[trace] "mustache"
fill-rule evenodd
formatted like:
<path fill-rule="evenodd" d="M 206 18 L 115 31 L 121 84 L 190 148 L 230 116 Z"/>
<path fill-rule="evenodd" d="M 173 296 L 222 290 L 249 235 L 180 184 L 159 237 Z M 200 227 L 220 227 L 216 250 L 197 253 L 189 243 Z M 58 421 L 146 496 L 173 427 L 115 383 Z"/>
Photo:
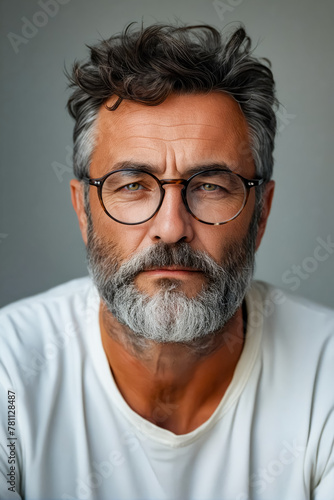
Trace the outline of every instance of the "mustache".
<path fill-rule="evenodd" d="M 130 284 L 139 273 L 154 267 L 177 266 L 191 268 L 197 271 L 202 271 L 209 281 L 216 278 L 218 274 L 221 276 L 227 274 L 228 263 L 224 262 L 224 268 L 205 252 L 192 249 L 188 244 L 183 242 L 171 245 L 162 242 L 147 248 L 129 258 L 129 260 L 121 264 L 115 272 L 116 285 Z"/>

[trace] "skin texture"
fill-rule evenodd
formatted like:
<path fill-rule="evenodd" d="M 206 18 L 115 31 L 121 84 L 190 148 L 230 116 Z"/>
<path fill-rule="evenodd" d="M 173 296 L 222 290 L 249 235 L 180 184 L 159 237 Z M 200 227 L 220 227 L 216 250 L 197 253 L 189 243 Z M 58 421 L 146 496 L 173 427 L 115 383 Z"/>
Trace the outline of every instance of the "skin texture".
<path fill-rule="evenodd" d="M 247 123 L 236 101 L 226 94 L 212 93 L 169 97 L 164 103 L 152 107 L 124 101 L 114 113 L 101 106 L 97 121 L 97 143 L 92 157 L 90 177 L 100 177 L 119 166 L 120 162 L 129 161 L 151 165 L 157 178 L 189 178 L 189 168 L 223 162 L 232 170 L 250 179 L 255 177 L 255 168 L 250 149 Z M 177 434 L 189 433 L 207 420 L 217 407 L 229 384 L 243 348 L 243 330 L 241 308 L 214 340 L 214 347 L 200 352 L 184 345 L 147 343 L 144 351 L 136 352 L 127 340 L 126 327 L 120 326 L 101 303 L 100 322 L 102 341 L 114 378 L 124 398 L 132 409 L 148 420 Z M 162 241 L 170 244 L 184 241 L 194 249 L 205 251 L 219 264 L 224 261 L 224 250 L 230 242 L 240 242 L 246 235 L 254 209 L 255 193 L 252 189 L 243 212 L 234 220 L 222 226 L 208 226 L 197 221 L 185 210 L 178 185 L 168 185 L 161 210 L 149 221 L 137 226 L 126 226 L 113 221 L 102 211 L 95 187 L 90 188 L 90 203 L 94 230 L 107 243 L 113 243 L 120 263 L 125 261 L 134 253 Z M 181 269 L 160 269 L 153 272 L 140 272 L 135 281 L 137 288 L 152 296 L 159 288 L 159 278 L 170 277 L 180 280 L 185 294 L 189 297 L 196 296 L 205 281 L 203 274 Z M 83 240 L 87 243 L 87 221 L 84 208 L 82 184 L 76 180 L 71 180 L 72 202 L 78 218 Z M 273 180 L 267 184 L 264 196 L 264 205 L 256 243 L 257 249 L 263 236 L 273 197 L 274 185 Z M 234 339 L 233 346 L 224 341 L 226 334 Z M 110 106 L 114 102 L 113 98 L 106 103 Z"/>

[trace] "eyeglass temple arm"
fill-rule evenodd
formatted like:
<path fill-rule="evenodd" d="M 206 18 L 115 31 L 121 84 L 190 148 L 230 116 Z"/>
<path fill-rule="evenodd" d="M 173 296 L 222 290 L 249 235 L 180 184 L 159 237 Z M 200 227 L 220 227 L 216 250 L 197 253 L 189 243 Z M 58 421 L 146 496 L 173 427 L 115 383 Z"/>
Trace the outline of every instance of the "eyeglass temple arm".
<path fill-rule="evenodd" d="M 257 187 L 261 185 L 265 182 L 265 179 L 261 178 L 262 179 L 246 179 L 242 177 L 243 182 L 245 183 L 246 187 L 250 188 L 255 187 Z"/>
<path fill-rule="evenodd" d="M 82 181 L 87 184 L 89 184 L 93 186 L 98 187 L 101 185 L 101 180 L 97 179 L 92 179 L 88 177 L 84 176 L 83 176 L 79 179 Z"/>

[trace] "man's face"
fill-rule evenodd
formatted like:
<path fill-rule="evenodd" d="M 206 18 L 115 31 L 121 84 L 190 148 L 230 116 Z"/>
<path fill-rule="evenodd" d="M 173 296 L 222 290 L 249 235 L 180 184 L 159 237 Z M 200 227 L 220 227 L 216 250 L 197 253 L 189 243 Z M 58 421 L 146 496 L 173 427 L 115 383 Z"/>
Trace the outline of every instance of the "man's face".
<path fill-rule="evenodd" d="M 212 93 L 208 95 L 194 95 L 172 96 L 160 105 L 152 107 L 131 102 L 123 101 L 117 110 L 112 112 L 102 106 L 97 121 L 97 142 L 91 161 L 90 177 L 100 177 L 126 163 L 149 165 L 158 179 L 190 178 L 190 168 L 215 164 L 222 164 L 247 178 L 255 178 L 255 169 L 250 148 L 247 123 L 238 105 L 232 98 L 224 94 Z M 181 199 L 181 185 L 166 185 L 163 203 L 159 211 L 151 220 L 136 226 L 123 225 L 114 221 L 103 212 L 99 202 L 96 189 L 90 187 L 90 204 L 93 229 L 101 247 L 112 249 L 111 259 L 116 257 L 118 266 L 126 262 L 133 256 L 159 243 L 171 246 L 181 242 L 186 243 L 191 249 L 203 252 L 219 264 L 224 264 L 227 256 L 230 260 L 231 248 L 236 248 L 246 241 L 255 206 L 255 193 L 252 189 L 244 211 L 234 220 L 222 226 L 210 226 L 195 220 L 187 211 Z M 154 270 L 145 270 L 137 274 L 134 281 L 137 290 L 149 296 L 153 296 L 160 291 L 164 281 L 171 280 L 178 283 L 178 290 L 190 298 L 197 296 L 207 281 L 205 273 L 175 266 L 161 266 Z M 74 204 L 77 211 L 84 240 L 87 244 L 87 225 L 78 183 L 73 180 L 72 189 Z M 264 216 L 255 245 L 259 245 L 269 211 L 273 188 L 270 184 L 265 200 Z M 106 104 L 111 105 L 113 100 Z"/>

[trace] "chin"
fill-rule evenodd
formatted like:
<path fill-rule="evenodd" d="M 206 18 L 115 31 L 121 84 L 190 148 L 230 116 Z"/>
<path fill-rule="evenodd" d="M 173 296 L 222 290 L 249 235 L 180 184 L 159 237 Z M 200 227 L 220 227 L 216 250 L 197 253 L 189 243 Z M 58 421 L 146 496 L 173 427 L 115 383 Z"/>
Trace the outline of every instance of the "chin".
<path fill-rule="evenodd" d="M 185 296 L 189 298 L 194 298 L 199 294 L 203 287 L 189 287 L 189 284 L 186 284 L 181 280 L 170 278 L 158 278 L 155 282 L 151 284 L 147 287 L 143 287 L 137 286 L 138 291 L 146 294 L 151 297 L 156 294 L 160 292 L 164 292 L 168 291 L 172 293 L 179 294 Z"/>

